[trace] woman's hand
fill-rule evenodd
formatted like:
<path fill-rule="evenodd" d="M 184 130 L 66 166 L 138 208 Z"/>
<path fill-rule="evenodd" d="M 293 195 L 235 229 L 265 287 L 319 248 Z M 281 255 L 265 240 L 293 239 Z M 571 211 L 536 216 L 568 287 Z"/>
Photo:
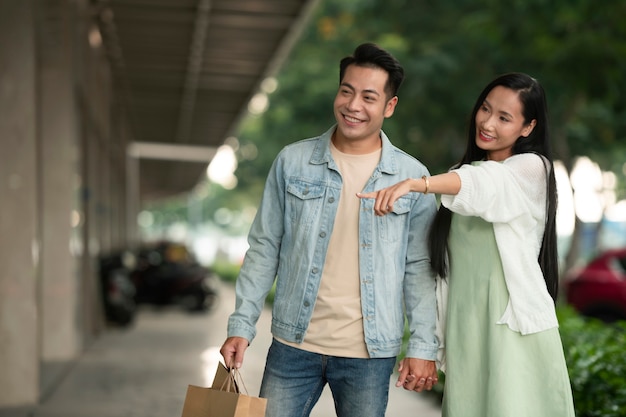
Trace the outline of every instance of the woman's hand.
<path fill-rule="evenodd" d="M 401 197 L 412 191 L 417 191 L 412 188 L 415 184 L 415 179 L 408 178 L 394 185 L 377 191 L 366 193 L 357 193 L 357 197 L 362 198 L 371 198 L 375 199 L 374 210 L 376 215 L 383 216 L 387 214 L 393 210 L 393 204 Z"/>
<path fill-rule="evenodd" d="M 404 358 L 399 365 L 399 376 L 395 387 L 404 387 L 404 389 L 419 392 L 426 390 L 430 391 L 438 382 L 438 375 L 435 363 L 436 362 L 414 358 Z"/>
<path fill-rule="evenodd" d="M 454 170 L 450 172 L 429 177 L 416 178 L 409 178 L 389 187 L 377 191 L 366 193 L 356 193 L 357 197 L 362 198 L 371 198 L 375 199 L 374 210 L 376 215 L 382 216 L 389 213 L 393 210 L 393 204 L 401 197 L 411 192 L 430 193 L 436 194 L 457 195 L 461 188 L 461 178 Z"/>

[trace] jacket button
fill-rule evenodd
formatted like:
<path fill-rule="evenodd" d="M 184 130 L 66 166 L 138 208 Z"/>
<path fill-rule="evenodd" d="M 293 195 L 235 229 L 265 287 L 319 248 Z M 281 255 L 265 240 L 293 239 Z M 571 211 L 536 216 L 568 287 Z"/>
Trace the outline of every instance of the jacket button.
<path fill-rule="evenodd" d="M 328 200 L 329 203 L 334 203 L 335 200 L 334 197 L 330 197 Z"/>
<path fill-rule="evenodd" d="M 326 237 L 326 233 L 324 232 L 322 232 L 318 235 L 322 238 Z"/>
<path fill-rule="evenodd" d="M 304 301 L 304 305 L 305 307 L 309 307 L 310 305 L 311 304 L 307 301 Z"/>
<path fill-rule="evenodd" d="M 317 274 L 319 270 L 317 269 L 319 268 L 315 267 L 312 269 L 312 273 L 315 274 Z"/>

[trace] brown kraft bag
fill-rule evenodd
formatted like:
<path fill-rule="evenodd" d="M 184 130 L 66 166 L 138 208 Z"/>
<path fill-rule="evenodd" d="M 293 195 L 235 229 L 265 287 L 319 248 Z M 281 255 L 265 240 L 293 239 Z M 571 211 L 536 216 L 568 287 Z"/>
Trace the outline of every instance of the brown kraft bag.
<path fill-rule="evenodd" d="M 267 399 L 247 395 L 240 391 L 240 385 L 246 388 L 237 369 L 229 370 L 219 362 L 214 380 L 210 388 L 188 385 L 185 400 L 181 417 L 265 417 Z"/>

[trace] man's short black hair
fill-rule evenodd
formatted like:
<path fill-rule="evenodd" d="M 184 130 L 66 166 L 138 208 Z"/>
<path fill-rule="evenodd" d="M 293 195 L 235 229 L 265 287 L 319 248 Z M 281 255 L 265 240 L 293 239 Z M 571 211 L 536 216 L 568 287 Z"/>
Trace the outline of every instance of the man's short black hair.
<path fill-rule="evenodd" d="M 388 79 L 385 87 L 385 91 L 389 99 L 397 95 L 398 90 L 404 79 L 404 70 L 397 59 L 385 50 L 372 43 L 363 43 L 356 48 L 353 54 L 342 59 L 340 63 L 340 84 L 342 81 L 347 67 L 352 64 L 363 67 L 379 68 L 385 70 L 388 74 Z"/>

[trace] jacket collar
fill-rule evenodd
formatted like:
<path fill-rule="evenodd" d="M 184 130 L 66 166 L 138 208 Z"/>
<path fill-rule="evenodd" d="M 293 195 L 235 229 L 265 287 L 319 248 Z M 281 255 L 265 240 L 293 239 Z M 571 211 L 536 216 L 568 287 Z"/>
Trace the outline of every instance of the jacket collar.
<path fill-rule="evenodd" d="M 323 134 L 319 136 L 313 151 L 309 162 L 312 164 L 323 164 L 327 163 L 329 167 L 336 170 L 337 167 L 332 157 L 330 147 L 330 142 L 337 125 L 335 124 Z M 380 172 L 393 175 L 398 173 L 398 168 L 396 159 L 394 152 L 396 148 L 390 141 L 384 132 L 381 129 L 380 134 L 382 141 L 382 147 L 381 158 L 376 169 Z"/>

